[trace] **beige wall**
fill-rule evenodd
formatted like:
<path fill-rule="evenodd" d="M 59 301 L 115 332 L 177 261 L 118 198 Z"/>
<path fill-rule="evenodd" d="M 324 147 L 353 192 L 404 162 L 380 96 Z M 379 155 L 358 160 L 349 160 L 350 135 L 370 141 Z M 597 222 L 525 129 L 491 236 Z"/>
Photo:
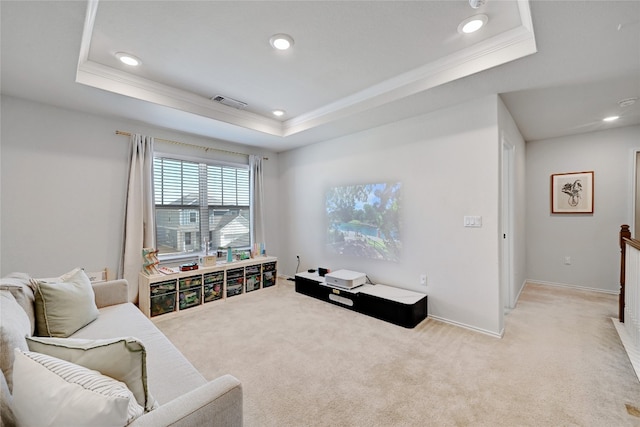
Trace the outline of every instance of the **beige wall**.
<path fill-rule="evenodd" d="M 500 147 L 497 122 L 498 97 L 490 96 L 447 109 L 283 153 L 280 157 L 280 172 L 282 249 L 281 266 L 284 272 L 291 275 L 295 272 L 296 254 L 301 256 L 301 269 L 324 267 L 365 272 L 373 281 L 428 293 L 429 315 L 494 335 L 500 334 L 502 327 L 502 314 L 499 285 L 499 213 Z M 403 256 L 399 262 L 378 261 L 356 257 L 332 255 L 325 250 L 325 193 L 330 186 L 400 180 L 403 187 Z M 465 215 L 482 215 L 482 228 L 465 228 L 462 221 Z M 420 287 L 419 276 L 423 273 L 427 274 L 428 287 Z"/>
<path fill-rule="evenodd" d="M 277 256 L 279 243 L 278 223 L 278 155 L 228 143 L 141 125 L 137 123 L 81 113 L 10 97 L 2 96 L 1 157 L 1 205 L 0 214 L 1 258 L 0 271 L 2 275 L 17 271 L 29 273 L 36 277 L 57 276 L 79 266 L 93 272 L 108 267 L 112 278 L 116 274 L 120 259 L 128 164 L 128 138 L 114 134 L 117 129 L 199 145 L 211 146 L 238 152 L 266 154 L 269 158 L 264 167 L 267 235 L 267 249 L 271 255 Z M 202 150 L 158 143 L 156 148 L 192 156 L 212 156 Z"/>
<path fill-rule="evenodd" d="M 619 288 L 619 255 L 618 234 L 621 224 L 629 224 L 632 219 L 633 198 L 632 193 L 634 177 L 633 164 L 636 149 L 640 148 L 640 125 L 526 143 L 527 197 L 527 279 L 535 281 L 576 286 L 617 293 Z M 594 171 L 594 214 L 559 215 L 550 213 L 550 176 L 554 173 Z M 563 259 L 571 256 L 571 265 L 565 265 Z"/>

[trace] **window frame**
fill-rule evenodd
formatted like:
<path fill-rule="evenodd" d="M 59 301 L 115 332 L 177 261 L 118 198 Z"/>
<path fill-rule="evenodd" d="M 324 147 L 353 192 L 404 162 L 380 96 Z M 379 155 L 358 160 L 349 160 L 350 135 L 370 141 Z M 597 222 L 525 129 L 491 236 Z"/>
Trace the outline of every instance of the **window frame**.
<path fill-rule="evenodd" d="M 154 185 L 153 201 L 154 213 L 154 231 L 157 240 L 157 214 L 155 196 L 155 158 L 164 158 L 178 161 L 191 162 L 201 165 L 227 167 L 246 170 L 248 174 L 249 205 L 234 205 L 230 206 L 218 205 L 209 205 L 208 202 L 207 194 L 199 193 L 199 201 L 206 203 L 192 206 L 176 205 L 174 206 L 179 209 L 193 208 L 199 210 L 199 227 L 201 236 L 206 235 L 208 239 L 212 232 L 209 228 L 209 213 L 210 209 L 248 209 L 250 215 L 253 208 L 251 197 L 251 172 L 249 163 L 238 163 L 210 158 L 193 156 L 169 152 L 157 151 L 153 154 L 152 178 Z M 198 261 L 199 257 L 206 255 L 205 249 L 201 247 L 199 251 L 188 253 L 178 253 L 158 254 L 158 258 L 161 264 L 175 262 Z M 251 223 L 249 220 L 249 243 L 251 240 Z M 250 243 L 245 247 L 239 247 L 233 249 L 250 249 Z M 169 208 L 172 205 L 162 205 Z M 206 225 L 203 229 L 203 221 Z M 196 236 L 192 236 L 192 242 L 195 237 Z M 206 216 L 202 214 L 206 212 Z"/>

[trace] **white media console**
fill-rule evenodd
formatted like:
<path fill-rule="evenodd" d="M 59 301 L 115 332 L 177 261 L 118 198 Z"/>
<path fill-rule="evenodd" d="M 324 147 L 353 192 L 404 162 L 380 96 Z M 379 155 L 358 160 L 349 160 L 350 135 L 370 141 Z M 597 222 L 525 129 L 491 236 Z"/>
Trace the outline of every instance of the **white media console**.
<path fill-rule="evenodd" d="M 408 328 L 413 328 L 427 317 L 427 295 L 417 292 L 380 284 L 366 284 L 350 289 L 337 288 L 326 283 L 325 278 L 315 273 L 302 272 L 295 275 L 295 288 L 297 292 L 383 320 Z"/>

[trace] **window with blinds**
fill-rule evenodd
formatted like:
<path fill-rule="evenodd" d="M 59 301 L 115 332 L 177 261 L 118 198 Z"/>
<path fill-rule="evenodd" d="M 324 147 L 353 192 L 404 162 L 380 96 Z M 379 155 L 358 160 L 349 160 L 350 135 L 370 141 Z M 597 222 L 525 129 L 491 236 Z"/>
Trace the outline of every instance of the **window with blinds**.
<path fill-rule="evenodd" d="M 195 162 L 162 157 L 154 157 L 154 197 L 156 212 L 156 232 L 157 248 L 160 254 L 178 255 L 204 251 L 206 243 L 210 252 L 220 248 L 246 248 L 250 246 L 250 197 L 249 168 Z"/>

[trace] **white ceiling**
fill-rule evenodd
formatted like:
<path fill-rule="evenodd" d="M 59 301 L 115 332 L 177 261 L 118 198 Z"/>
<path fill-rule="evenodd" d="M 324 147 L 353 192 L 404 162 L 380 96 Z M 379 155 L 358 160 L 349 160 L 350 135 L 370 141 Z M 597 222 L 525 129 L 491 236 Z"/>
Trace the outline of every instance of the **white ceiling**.
<path fill-rule="evenodd" d="M 0 1 L 1 25 L 1 93 L 73 109 L 129 119 L 184 132 L 281 151 L 406 118 L 490 94 L 501 94 L 526 140 L 542 139 L 640 123 L 640 102 L 624 109 L 616 104 L 621 99 L 640 96 L 640 1 L 524 1 L 488 0 L 482 8 L 474 11 L 466 0 L 432 1 L 99 1 L 4 1 Z M 482 12 L 490 18 L 487 26 L 476 34 L 463 36 L 456 31 L 462 19 Z M 296 39 L 292 51 L 274 51 L 269 44 L 269 36 L 283 31 Z M 121 50 L 142 58 L 143 65 L 135 69 L 117 63 L 114 54 Z M 209 100 L 218 94 L 248 103 L 242 111 Z M 623 116 L 616 122 L 607 125 L 600 120 L 611 113 Z M 277 107 L 288 112 L 279 120 L 269 112 Z"/>

